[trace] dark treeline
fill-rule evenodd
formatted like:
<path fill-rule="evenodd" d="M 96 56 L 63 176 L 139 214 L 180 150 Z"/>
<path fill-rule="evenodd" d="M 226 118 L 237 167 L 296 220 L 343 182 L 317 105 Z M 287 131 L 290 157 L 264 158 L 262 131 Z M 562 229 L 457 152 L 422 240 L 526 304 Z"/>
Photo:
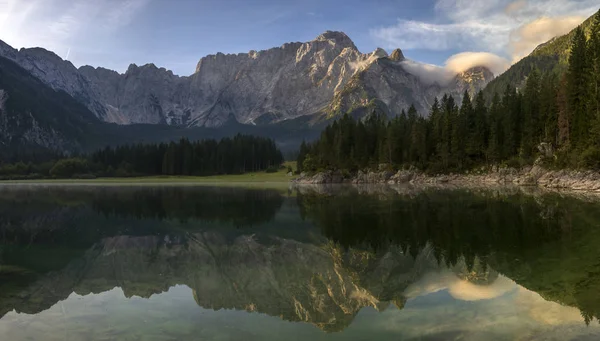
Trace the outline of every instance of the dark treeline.
<path fill-rule="evenodd" d="M 277 170 L 283 161 L 283 156 L 273 140 L 265 138 L 245 135 L 237 135 L 232 138 L 224 138 L 219 141 L 213 140 L 204 140 L 193 142 L 183 138 L 178 142 L 155 144 L 140 144 L 106 148 L 81 157 L 65 157 L 52 161 L 47 161 L 40 163 L 28 163 L 0 164 L 0 178 L 51 177 L 63 178 L 68 177 L 106 176 L 111 177 L 162 175 L 198 175 L 239 174 L 273 169 Z"/>
<path fill-rule="evenodd" d="M 133 172 L 137 174 L 154 175 L 197 175 L 236 174 L 264 170 L 270 167 L 278 167 L 283 161 L 283 157 L 273 140 L 254 136 L 237 135 L 233 138 L 225 138 L 219 141 L 213 140 L 207 140 L 192 142 L 182 138 L 178 143 L 172 142 L 168 144 L 124 146 L 115 148 L 109 148 L 93 153 L 90 158 L 93 163 L 107 166 L 107 172 L 111 169 L 116 169 L 124 164 Z"/>
<path fill-rule="evenodd" d="M 298 159 L 298 170 L 315 171 L 330 169 L 356 170 L 376 167 L 380 164 L 386 164 L 395 169 L 410 165 L 433 172 L 443 172 L 467 170 L 477 166 L 503 163 L 515 167 L 531 163 L 538 157 L 538 146 L 544 142 L 558 150 L 557 157 L 547 161 L 558 167 L 577 167 L 600 168 L 600 12 L 596 15 L 589 40 L 582 28 L 578 28 L 572 42 L 568 70 L 564 75 L 549 73 L 542 74 L 537 70 L 531 71 L 522 90 L 507 86 L 501 95 L 497 93 L 488 102 L 481 91 L 472 98 L 466 91 L 459 106 L 452 96 L 445 95 L 441 100 L 435 100 L 427 117 L 422 117 L 413 106 L 390 120 L 377 111 L 362 121 L 356 121 L 347 114 L 325 129 L 319 140 L 311 144 L 302 144 Z"/>

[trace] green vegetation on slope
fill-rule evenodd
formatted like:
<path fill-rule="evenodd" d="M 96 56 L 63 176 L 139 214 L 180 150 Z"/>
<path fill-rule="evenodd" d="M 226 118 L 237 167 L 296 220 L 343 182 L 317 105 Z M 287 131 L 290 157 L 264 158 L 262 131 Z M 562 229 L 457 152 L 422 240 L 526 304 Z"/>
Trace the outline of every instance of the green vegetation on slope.
<path fill-rule="evenodd" d="M 570 33 L 553 39 L 546 43 L 539 46 L 528 56 L 513 65 L 507 71 L 500 75 L 489 83 L 484 90 L 487 100 L 491 101 L 495 93 L 502 93 L 507 85 L 518 88 L 523 87 L 526 79 L 533 70 L 536 69 L 543 73 L 553 72 L 560 76 L 566 72 L 568 63 L 571 43 L 575 35 L 576 30 L 574 29 Z M 595 16 L 593 16 L 584 21 L 580 26 L 588 36 L 591 36 L 591 31 Z"/>
<path fill-rule="evenodd" d="M 0 148 L 0 158 L 4 156 L 11 150 L 10 146 L 28 146 L 37 149 L 60 149 L 81 150 L 81 147 L 93 133 L 93 126 L 99 123 L 98 119 L 86 108 L 66 93 L 61 91 L 57 92 L 44 84 L 25 70 L 10 60 L 0 57 L 0 87 L 7 96 L 4 109 L 0 114 L 0 143 L 7 147 Z"/>
<path fill-rule="evenodd" d="M 575 30 L 566 75 L 560 78 L 553 72 L 542 73 L 534 66 L 522 90 L 506 85 L 501 95 L 495 93 L 489 106 L 482 91 L 473 98 L 465 91 L 461 106 L 457 105 L 453 97 L 445 95 L 441 101 L 435 100 L 427 118 L 419 116 L 414 106 L 391 120 L 387 120 L 385 112 L 378 111 L 363 121 L 357 121 L 346 115 L 325 129 L 319 140 L 311 144 L 302 144 L 298 159 L 298 167 L 302 171 L 379 169 L 381 164 L 385 164 L 389 170 L 412 166 L 435 173 L 471 170 L 476 167 L 504 164 L 515 167 L 533 163 L 537 159 L 553 167 L 576 167 L 600 169 L 600 15 L 597 16 L 590 30 L 597 33 L 587 39 L 582 27 Z M 558 158 L 551 154 L 553 149 L 558 151 Z"/>

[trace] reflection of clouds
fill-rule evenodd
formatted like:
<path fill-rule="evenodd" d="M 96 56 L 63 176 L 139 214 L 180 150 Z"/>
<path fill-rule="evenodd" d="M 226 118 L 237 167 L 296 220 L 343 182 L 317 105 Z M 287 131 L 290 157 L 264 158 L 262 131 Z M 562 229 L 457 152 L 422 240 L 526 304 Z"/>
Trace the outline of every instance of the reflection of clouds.
<path fill-rule="evenodd" d="M 516 298 L 517 307 L 525 312 L 534 320 L 540 323 L 550 325 L 557 325 L 571 323 L 583 323 L 583 319 L 579 309 L 574 307 L 564 306 L 554 302 L 547 301 L 538 294 L 519 286 L 518 294 Z"/>
<path fill-rule="evenodd" d="M 463 280 L 453 283 L 449 288 L 449 292 L 454 298 L 466 301 L 486 300 L 499 297 L 517 288 L 516 283 L 509 279 L 503 276 L 499 276 L 498 279 L 489 285 L 477 285 Z"/>
<path fill-rule="evenodd" d="M 478 285 L 459 278 L 452 272 L 448 270 L 444 270 L 437 272 L 432 272 L 425 275 L 418 281 L 409 286 L 403 294 L 409 299 L 445 290 L 455 299 L 465 301 L 492 300 L 514 291 L 517 295 L 512 295 L 507 298 L 516 310 L 538 323 L 549 325 L 556 325 L 574 323 L 583 323 L 583 319 L 579 310 L 575 307 L 564 306 L 558 303 L 546 300 L 536 293 L 520 286 L 510 279 L 501 275 L 492 283 L 488 285 Z"/>
<path fill-rule="evenodd" d="M 514 290 L 518 287 L 515 282 L 503 276 L 499 276 L 494 282 L 488 285 L 478 285 L 459 278 L 451 271 L 445 270 L 440 272 L 429 273 L 424 276 L 418 281 L 410 285 L 406 290 L 404 294 L 407 298 L 413 298 L 444 290 L 448 290 L 449 294 L 454 298 L 459 300 L 468 301 L 486 300 L 496 298 Z"/>
<path fill-rule="evenodd" d="M 405 339 L 426 339 L 430 337 L 435 340 L 440 335 L 458 331 L 461 340 L 505 339 L 547 340 L 559 340 L 576 339 L 584 337 L 596 340 L 600 332 L 600 326 L 594 324 L 587 327 L 577 307 L 564 306 L 552 301 L 546 301 L 542 296 L 519 285 L 507 277 L 499 275 L 495 281 L 488 285 L 478 285 L 461 279 L 449 270 L 428 273 L 405 290 L 404 295 L 409 301 L 403 310 L 386 311 L 380 320 L 371 322 L 378 328 L 402 334 Z M 447 292 L 455 300 L 441 299 L 434 301 L 417 299 L 441 291 Z M 466 304 L 459 301 L 467 301 L 472 302 Z"/>

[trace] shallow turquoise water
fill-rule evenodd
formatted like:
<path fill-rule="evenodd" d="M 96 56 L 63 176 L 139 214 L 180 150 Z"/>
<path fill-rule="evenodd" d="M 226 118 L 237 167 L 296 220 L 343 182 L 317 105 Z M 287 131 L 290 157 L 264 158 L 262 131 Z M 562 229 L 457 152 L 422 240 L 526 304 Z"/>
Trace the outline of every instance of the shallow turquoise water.
<path fill-rule="evenodd" d="M 600 337 L 600 220 L 599 202 L 554 194 L 526 193 L 513 189 L 479 191 L 376 187 L 305 187 L 287 190 L 204 187 L 13 187 L 0 187 L 0 340 L 484 340 L 594 340 Z"/>

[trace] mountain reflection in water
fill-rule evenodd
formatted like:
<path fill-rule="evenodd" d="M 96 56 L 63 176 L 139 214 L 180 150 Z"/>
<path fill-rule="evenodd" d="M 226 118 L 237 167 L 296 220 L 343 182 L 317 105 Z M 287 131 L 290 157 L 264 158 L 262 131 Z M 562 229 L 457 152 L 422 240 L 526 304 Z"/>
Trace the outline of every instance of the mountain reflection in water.
<path fill-rule="evenodd" d="M 133 188 L 77 187 L 3 187 L 0 196 L 0 317 L 0 334 L 14 340 L 41 337 L 45 339 L 149 339 L 258 339 L 409 339 L 575 339 L 600 336 L 597 319 L 600 314 L 600 254 L 599 203 L 552 194 L 525 194 L 517 190 L 488 191 L 369 187 L 302 187 L 290 190 L 188 187 Z"/>

